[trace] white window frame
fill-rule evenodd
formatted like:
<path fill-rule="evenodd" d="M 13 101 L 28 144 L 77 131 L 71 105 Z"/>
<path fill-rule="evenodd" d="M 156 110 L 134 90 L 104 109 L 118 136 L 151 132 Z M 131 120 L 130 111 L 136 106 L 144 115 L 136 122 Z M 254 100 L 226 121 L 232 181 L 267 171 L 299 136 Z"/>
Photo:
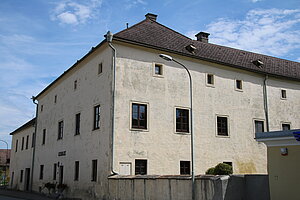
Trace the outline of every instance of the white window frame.
<path fill-rule="evenodd" d="M 175 134 L 186 135 L 190 135 L 191 133 L 191 111 L 190 107 L 176 106 L 174 107 L 173 122 L 174 132 Z M 176 109 L 184 109 L 189 111 L 189 132 L 177 132 L 176 127 Z"/>
<path fill-rule="evenodd" d="M 244 86 L 243 80 L 241 79 L 235 79 L 234 82 L 234 87 L 236 91 L 243 92 Z M 237 81 L 241 81 L 241 84 L 242 88 L 241 89 L 237 88 Z"/>
<path fill-rule="evenodd" d="M 280 90 L 280 99 L 282 100 L 286 100 L 287 98 L 287 90 L 282 88 Z M 286 98 L 282 97 L 282 92 L 284 89 L 286 97 L 284 97 Z"/>
<path fill-rule="evenodd" d="M 154 77 L 156 77 L 163 78 L 164 76 L 164 65 L 161 63 L 153 62 L 152 65 L 152 72 Z M 158 65 L 161 67 L 161 74 L 156 74 L 155 71 L 155 66 Z"/>
<path fill-rule="evenodd" d="M 206 86 L 211 87 L 213 87 L 214 89 L 215 85 L 215 74 L 211 73 L 205 73 L 205 82 Z M 213 84 L 209 84 L 208 81 L 208 77 L 210 74 L 213 78 Z"/>

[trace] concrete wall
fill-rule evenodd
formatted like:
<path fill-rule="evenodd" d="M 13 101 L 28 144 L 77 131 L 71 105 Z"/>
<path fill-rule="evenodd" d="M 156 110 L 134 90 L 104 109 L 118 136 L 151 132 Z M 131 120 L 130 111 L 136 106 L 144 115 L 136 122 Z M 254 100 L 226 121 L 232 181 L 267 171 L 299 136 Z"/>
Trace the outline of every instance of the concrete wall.
<path fill-rule="evenodd" d="M 191 179 L 187 177 L 173 176 L 135 176 L 127 177 L 117 176 L 109 179 L 109 200 L 144 200 L 148 199 L 155 200 L 186 200 L 191 199 Z M 271 198 L 269 196 L 268 175 L 234 175 L 232 176 L 204 176 L 196 177 L 195 181 L 196 189 L 196 200 L 241 200 L 239 199 L 248 200 L 267 200 Z"/>
<path fill-rule="evenodd" d="M 23 190 L 25 189 L 25 172 L 26 168 L 30 168 L 30 173 L 32 173 L 32 156 L 33 150 L 32 143 L 32 139 L 34 131 L 34 126 L 32 126 L 18 132 L 14 134 L 12 138 L 11 152 L 10 173 L 10 181 L 9 186 L 14 189 Z M 23 180 L 21 183 L 21 174 L 21 170 L 23 170 Z M 28 149 L 26 149 L 26 145 L 27 135 L 28 137 Z M 24 147 L 22 151 L 22 148 L 22 138 L 24 138 Z M 18 148 L 16 152 L 16 143 L 18 139 Z"/>
<path fill-rule="evenodd" d="M 110 163 L 111 159 L 110 155 L 111 121 L 111 87 L 112 57 L 111 49 L 104 45 L 87 57 L 54 84 L 48 90 L 38 97 L 39 106 L 37 123 L 36 152 L 34 167 L 34 180 L 33 189 L 38 192 L 47 182 L 58 183 L 60 175 L 58 167 L 56 173 L 56 180 L 53 179 L 54 167 L 55 163 L 64 168 L 63 183 L 69 187 L 67 196 L 85 197 L 89 198 L 104 197 L 107 189 L 107 177 L 110 173 Z M 94 131 L 94 106 L 100 105 L 100 128 Z M 80 134 L 75 136 L 75 115 L 80 112 Z M 92 181 L 92 160 L 97 159 L 97 181 Z M 63 139 L 58 139 L 58 123 L 63 120 L 64 124 L 63 135 Z M 79 180 L 74 182 L 75 166 L 75 161 L 79 161 Z M 44 165 L 44 175 L 43 179 L 39 179 L 40 171 L 40 165 Z M 42 145 L 42 136 L 44 128 L 46 131 L 46 142 Z M 98 66 L 102 62 L 103 70 L 102 74 L 98 74 Z M 77 81 L 77 88 L 74 90 L 74 81 Z M 65 152 L 65 155 L 59 155 L 59 152 Z M 55 102 L 55 95 L 58 100 Z"/>
<path fill-rule="evenodd" d="M 268 165 L 270 177 L 269 175 L 271 199 L 276 200 L 286 199 L 293 200 L 299 199 L 299 184 L 300 176 L 299 172 L 300 166 L 300 145 L 295 146 L 280 146 L 268 147 Z M 281 154 L 280 148 L 288 148 L 288 155 L 282 156 Z"/>
<path fill-rule="evenodd" d="M 115 45 L 118 52 L 117 69 L 117 75 L 116 114 L 115 118 L 116 126 L 116 144 L 115 149 L 116 155 L 115 168 L 118 172 L 122 163 L 131 163 L 131 174 L 134 174 L 135 164 L 135 159 L 147 159 L 148 165 L 148 174 L 180 174 L 179 164 L 181 160 L 190 161 L 190 134 L 181 134 L 175 132 L 175 107 L 189 108 L 189 85 L 187 73 L 182 67 L 175 63 L 165 61 L 157 56 L 163 52 L 121 44 Z M 194 121 L 195 149 L 195 174 L 202 174 L 209 168 L 221 162 L 232 162 L 234 173 L 246 174 L 253 173 L 267 173 L 267 153 L 266 146 L 254 140 L 254 119 L 265 120 L 263 93 L 263 84 L 264 76 L 228 67 L 170 54 L 186 66 L 190 69 L 193 81 Z M 281 130 L 281 122 L 289 122 L 293 128 L 300 127 L 300 113 L 292 111 L 299 109 L 300 89 L 300 83 L 281 79 L 269 78 L 267 83 L 270 117 L 270 130 Z M 134 101 L 147 104 L 148 110 L 148 130 L 135 130 L 131 128 L 131 105 Z M 227 116 L 229 123 L 229 137 L 218 136 L 216 132 L 216 119 L 217 115 Z M 158 77 L 153 75 L 154 63 L 163 64 L 163 76 Z M 215 75 L 215 83 L 213 87 L 206 85 L 206 77 L 207 73 Z M 235 85 L 235 79 L 243 80 L 243 90 L 236 90 Z M 286 89 L 289 96 L 285 101 L 280 98 L 280 92 L 282 88 Z"/>

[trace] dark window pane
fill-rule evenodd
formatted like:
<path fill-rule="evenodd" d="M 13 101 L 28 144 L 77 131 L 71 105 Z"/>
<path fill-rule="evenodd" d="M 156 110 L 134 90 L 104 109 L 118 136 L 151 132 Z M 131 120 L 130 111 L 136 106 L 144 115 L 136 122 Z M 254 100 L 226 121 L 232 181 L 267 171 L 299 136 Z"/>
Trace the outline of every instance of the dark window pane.
<path fill-rule="evenodd" d="M 79 179 L 79 161 L 75 161 L 75 167 L 74 172 L 75 170 L 74 179 L 76 181 L 80 180 Z"/>
<path fill-rule="evenodd" d="M 228 136 L 228 124 L 227 117 L 217 117 L 217 127 L 218 135 L 227 136 Z"/>
<path fill-rule="evenodd" d="M 94 129 L 99 129 L 100 127 L 100 105 L 98 105 L 94 107 Z"/>
<path fill-rule="evenodd" d="M 282 130 L 287 131 L 285 130 L 290 130 L 290 124 L 282 124 Z"/>
<path fill-rule="evenodd" d="M 53 180 L 56 180 L 57 168 L 57 164 L 55 163 L 53 167 Z"/>
<path fill-rule="evenodd" d="M 262 121 L 255 120 L 255 130 L 256 134 L 258 132 L 264 132 L 264 122 Z"/>
<path fill-rule="evenodd" d="M 207 84 L 209 84 L 213 85 L 214 83 L 214 76 L 211 74 L 207 74 Z"/>
<path fill-rule="evenodd" d="M 147 129 L 147 106 L 143 104 L 132 104 L 132 128 Z"/>
<path fill-rule="evenodd" d="M 189 175 L 190 173 L 190 161 L 180 161 L 180 174 L 183 175 Z"/>
<path fill-rule="evenodd" d="M 281 90 L 281 96 L 282 98 L 286 98 L 288 96 L 286 94 L 286 90 Z"/>
<path fill-rule="evenodd" d="M 189 132 L 189 110 L 185 109 L 176 109 L 176 131 L 179 132 Z"/>
<path fill-rule="evenodd" d="M 80 113 L 78 113 L 77 115 L 76 113 L 75 120 L 75 135 L 79 135 L 80 133 Z"/>
<path fill-rule="evenodd" d="M 58 139 L 62 139 L 63 137 L 63 121 L 60 121 L 58 124 Z"/>
<path fill-rule="evenodd" d="M 236 88 L 238 89 L 242 89 L 242 81 L 240 80 L 236 80 Z"/>
<path fill-rule="evenodd" d="M 43 179 L 44 171 L 44 165 L 40 165 L 40 174 L 39 179 L 42 180 Z"/>
<path fill-rule="evenodd" d="M 90 181 L 97 181 L 97 160 L 92 160 L 92 180 Z"/>
<path fill-rule="evenodd" d="M 137 160 L 139 159 L 135 160 L 135 175 L 146 175 L 147 173 L 147 160 Z"/>

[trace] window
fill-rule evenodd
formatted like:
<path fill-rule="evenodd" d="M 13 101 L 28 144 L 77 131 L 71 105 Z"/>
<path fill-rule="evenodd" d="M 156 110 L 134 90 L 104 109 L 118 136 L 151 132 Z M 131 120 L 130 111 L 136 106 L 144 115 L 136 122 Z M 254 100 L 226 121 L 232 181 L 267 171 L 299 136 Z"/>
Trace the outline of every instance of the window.
<path fill-rule="evenodd" d="M 210 85 L 214 85 L 214 75 L 212 74 L 207 74 L 207 84 Z"/>
<path fill-rule="evenodd" d="M 141 129 L 147 129 L 147 105 L 143 104 L 132 103 L 132 128 Z"/>
<path fill-rule="evenodd" d="M 35 133 L 33 133 L 32 136 L 32 149 L 34 147 L 35 143 Z"/>
<path fill-rule="evenodd" d="M 243 89 L 242 86 L 242 80 L 236 80 L 236 89 L 238 90 L 242 90 Z"/>
<path fill-rule="evenodd" d="M 74 181 L 78 181 L 79 179 L 79 161 L 75 161 L 75 167 L 74 172 L 75 170 L 74 177 Z"/>
<path fill-rule="evenodd" d="M 28 149 L 29 141 L 29 135 L 27 135 L 26 139 L 26 143 L 25 148 Z"/>
<path fill-rule="evenodd" d="M 286 90 L 281 90 L 281 97 L 282 99 L 286 99 L 287 97 Z"/>
<path fill-rule="evenodd" d="M 16 140 L 16 145 L 15 152 L 17 152 L 18 148 L 18 140 Z"/>
<path fill-rule="evenodd" d="M 187 109 L 182 109 L 176 108 L 176 132 L 183 132 L 188 133 L 189 131 L 189 110 Z"/>
<path fill-rule="evenodd" d="M 135 175 L 146 175 L 147 173 L 147 160 L 143 160 L 137 159 L 135 161 Z"/>
<path fill-rule="evenodd" d="M 55 95 L 54 99 L 54 103 L 57 103 L 57 95 Z"/>
<path fill-rule="evenodd" d="M 75 135 L 79 135 L 80 133 L 80 113 L 78 113 L 77 115 L 76 113 L 75 120 Z"/>
<path fill-rule="evenodd" d="M 20 183 L 24 182 L 23 181 L 23 170 L 21 170 L 20 177 Z"/>
<path fill-rule="evenodd" d="M 103 71 L 103 64 L 101 62 L 98 66 L 98 75 L 102 73 Z"/>
<path fill-rule="evenodd" d="M 260 132 L 264 132 L 264 121 L 259 120 L 255 120 L 255 133 Z"/>
<path fill-rule="evenodd" d="M 53 168 L 53 180 L 56 180 L 57 170 L 57 163 L 54 163 Z"/>
<path fill-rule="evenodd" d="M 154 67 L 154 74 L 157 75 L 162 76 L 163 74 L 163 66 L 160 64 L 155 64 Z"/>
<path fill-rule="evenodd" d="M 42 180 L 44 175 L 44 165 L 40 165 L 40 170 L 39 179 Z"/>
<path fill-rule="evenodd" d="M 283 123 L 282 125 L 282 129 L 283 131 L 290 130 L 290 124 L 286 123 Z"/>
<path fill-rule="evenodd" d="M 43 129 L 42 141 L 42 145 L 46 144 L 45 143 L 46 137 L 46 129 Z"/>
<path fill-rule="evenodd" d="M 228 136 L 228 118 L 226 117 L 217 116 L 217 135 L 222 136 Z"/>
<path fill-rule="evenodd" d="M 43 110 L 43 105 L 41 105 L 41 113 Z"/>
<path fill-rule="evenodd" d="M 94 107 L 94 130 L 97 129 L 101 128 L 100 127 L 100 105 L 98 105 Z"/>
<path fill-rule="evenodd" d="M 180 175 L 189 175 L 190 173 L 190 161 L 180 161 Z"/>
<path fill-rule="evenodd" d="M 90 180 L 96 182 L 97 180 L 97 160 L 92 160 L 92 178 L 91 176 L 92 179 Z"/>
<path fill-rule="evenodd" d="M 78 89 L 77 88 L 77 80 L 75 80 L 74 83 L 74 90 Z"/>
<path fill-rule="evenodd" d="M 64 127 L 63 121 L 60 121 L 58 124 L 58 140 L 63 138 L 63 125 Z"/>
<path fill-rule="evenodd" d="M 22 139 L 21 150 L 25 149 L 24 148 L 24 137 L 22 137 Z"/>

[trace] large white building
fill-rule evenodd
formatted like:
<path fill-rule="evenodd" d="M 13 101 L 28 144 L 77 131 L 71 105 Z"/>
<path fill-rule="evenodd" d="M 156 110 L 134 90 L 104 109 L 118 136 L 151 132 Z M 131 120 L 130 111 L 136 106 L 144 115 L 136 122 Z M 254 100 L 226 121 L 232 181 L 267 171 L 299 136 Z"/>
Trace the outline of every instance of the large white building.
<path fill-rule="evenodd" d="M 114 35 L 112 41 L 104 40 L 36 96 L 37 107 L 36 126 L 13 132 L 11 171 L 11 188 L 41 190 L 45 182 L 68 184 L 67 195 L 85 198 L 106 198 L 108 183 L 107 177 L 115 173 L 127 175 L 144 174 L 167 174 L 172 175 L 189 174 L 191 170 L 191 129 L 189 79 L 186 71 L 177 63 L 163 60 L 158 54 L 168 54 L 188 68 L 191 74 L 193 87 L 193 119 L 195 167 L 195 174 L 204 174 L 207 169 L 221 162 L 232 164 L 234 173 L 249 174 L 267 174 L 267 153 L 265 145 L 255 140 L 255 132 L 300 128 L 300 78 L 300 63 L 212 44 L 208 42 L 208 34 L 201 32 L 196 35 L 197 40 L 193 40 L 158 23 L 154 14 L 147 14 L 145 20 Z M 28 134 L 30 138 L 35 136 L 35 145 L 31 149 L 20 150 L 20 143 Z M 23 178 L 26 168 L 29 187 L 25 187 Z"/>

